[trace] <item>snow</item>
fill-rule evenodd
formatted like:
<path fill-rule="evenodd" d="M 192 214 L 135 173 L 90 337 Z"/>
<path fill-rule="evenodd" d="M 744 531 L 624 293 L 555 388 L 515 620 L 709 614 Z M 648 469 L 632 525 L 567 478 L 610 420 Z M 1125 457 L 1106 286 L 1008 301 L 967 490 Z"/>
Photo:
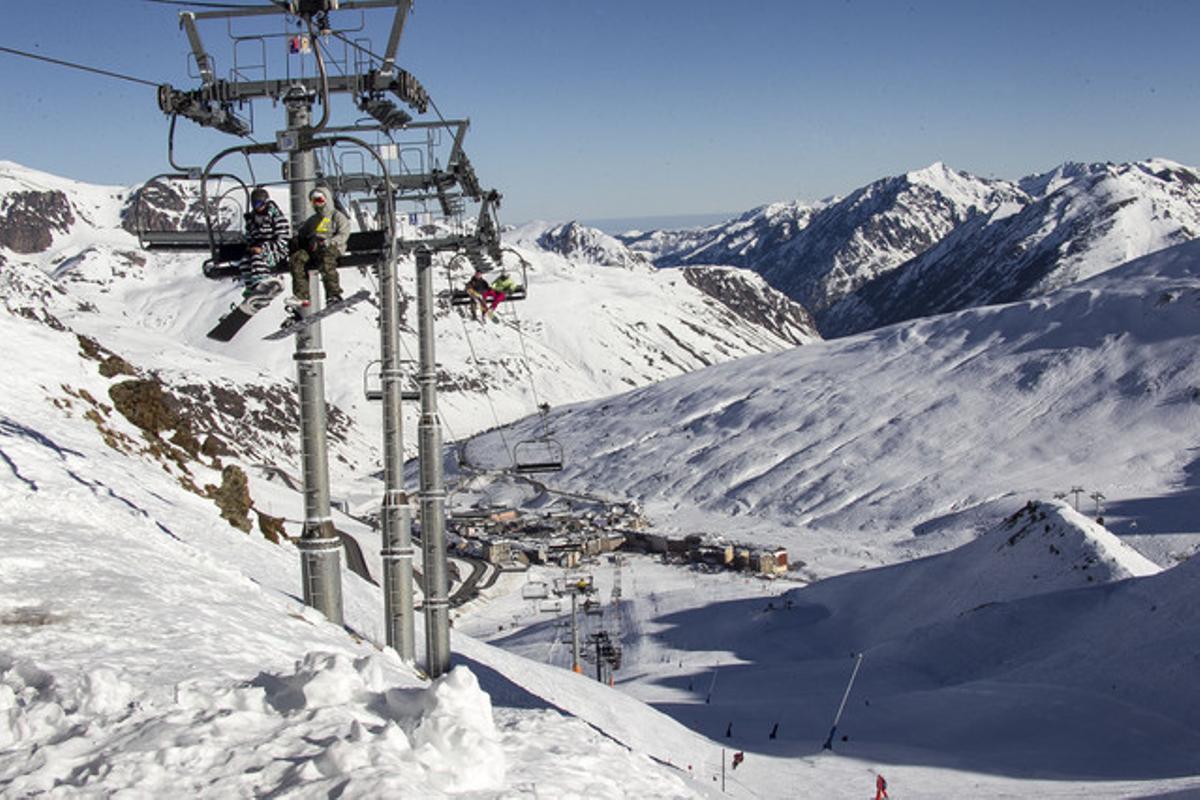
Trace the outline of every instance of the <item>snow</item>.
<path fill-rule="evenodd" d="M 791 348 L 748 326 L 725 338 L 682 332 L 709 304 L 670 272 L 639 272 L 523 248 L 547 297 L 520 308 L 540 389 L 554 398 L 550 427 L 567 448 L 568 468 L 550 488 L 642 502 L 657 532 L 788 548 L 795 570 L 774 581 L 632 555 L 623 569 L 624 596 L 612 603 L 615 564 L 590 563 L 605 611 L 584 626 L 617 631 L 625 653 L 614 688 L 566 670 L 559 615 L 537 613 L 519 596 L 524 581 L 562 576 L 554 567 L 507 575 L 455 616 L 453 671 L 432 683 L 383 646 L 380 589 L 343 569 L 346 626 L 332 625 L 300 602 L 297 549 L 228 525 L 203 490 L 222 476 L 213 458 L 171 459 L 112 407 L 109 389 L 129 376 L 104 377 L 74 332 L 86 333 L 170 386 L 219 385 L 246 396 L 247 415 L 267 413 L 250 389 L 288 386 L 291 353 L 250 339 L 223 350 L 201 340 L 226 297 L 194 275 L 194 259 L 158 256 L 140 265 L 77 229 L 62 250 L 5 264 L 0 330 L 8 373 L 0 404 L 0 795 L 75 796 L 717 797 L 723 761 L 731 797 L 864 797 L 882 772 L 897 797 L 1129 797 L 1200 792 L 1200 702 L 1193 688 L 1200 622 L 1195 602 L 1194 455 L 1183 432 L 1195 428 L 1200 246 L 1185 244 L 1037 300 L 922 320 L 854 337 Z M 376 345 L 366 309 L 331 322 L 324 334 L 346 351 L 329 361 L 330 390 L 350 418 L 332 456 L 333 492 L 361 512 L 378 503 L 376 413 L 358 400 L 360 365 Z M 256 509 L 284 518 L 293 534 L 303 499 L 285 480 L 299 473 L 291 430 L 264 431 L 242 460 Z M 494 397 L 502 421 L 528 411 L 516 336 L 480 326 L 470 344 L 496 360 Z M 449 471 L 471 484 L 454 502 L 486 497 L 547 507 L 536 485 Z M 480 392 L 447 392 L 448 420 L 460 435 L 493 425 Z M 466 327 L 442 316 L 441 360 L 449 371 L 469 362 Z M 831 753 L 820 750 L 853 665 L 852 653 L 866 654 Z M 497 431 L 471 440 L 471 459 L 502 468 L 508 457 Z M 715 363 L 708 368 L 682 348 L 641 348 L 659 322 Z M 339 513 L 335 524 L 357 538 L 377 575 L 379 535 Z M 653 352 L 686 362 L 647 368 L 624 363 Z M 1085 485 L 1081 512 L 1052 496 Z M 1104 492 L 1103 525 L 1089 513 L 1091 491 Z M 529 419 L 503 431 L 510 440 L 536 429 Z"/>

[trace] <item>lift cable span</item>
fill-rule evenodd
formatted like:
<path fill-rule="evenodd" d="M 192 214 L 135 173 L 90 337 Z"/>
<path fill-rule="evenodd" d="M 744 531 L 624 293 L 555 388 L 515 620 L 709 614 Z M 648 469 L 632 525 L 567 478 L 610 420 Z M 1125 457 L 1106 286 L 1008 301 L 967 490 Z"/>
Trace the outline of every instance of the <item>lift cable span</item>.
<path fill-rule="evenodd" d="M 491 398 L 486 381 L 482 381 L 484 394 L 490 409 L 496 429 L 506 453 L 511 461 L 512 451 L 505 435 L 494 404 Z M 465 318 L 460 318 L 466 342 L 467 341 L 472 361 L 478 374 L 483 375 L 483 370 L 472 341 Z"/>
<path fill-rule="evenodd" d="M 514 447 L 514 468 L 517 473 L 526 474 L 562 471 L 563 467 L 563 446 L 551 435 L 548 422 L 549 404 L 541 401 L 538 394 L 523 330 L 514 308 L 513 315 L 531 392 L 540 416 L 541 435 L 518 442 Z M 521 260 L 523 273 L 528 263 L 518 252 L 510 248 L 505 248 Z"/>

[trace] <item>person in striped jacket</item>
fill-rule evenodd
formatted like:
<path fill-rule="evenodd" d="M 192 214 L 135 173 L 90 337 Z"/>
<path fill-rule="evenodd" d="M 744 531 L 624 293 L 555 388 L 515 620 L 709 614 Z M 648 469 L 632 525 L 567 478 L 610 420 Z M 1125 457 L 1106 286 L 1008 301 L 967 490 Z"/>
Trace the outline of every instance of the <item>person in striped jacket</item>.
<path fill-rule="evenodd" d="M 290 224 L 287 217 L 269 197 L 266 189 L 258 187 L 251 194 L 251 211 L 246 214 L 246 238 L 248 246 L 248 255 L 241 267 L 241 277 L 244 295 L 268 292 L 274 294 L 282 290 L 282 281 L 271 276 L 277 266 L 286 261 L 288 256 L 290 233 Z"/>

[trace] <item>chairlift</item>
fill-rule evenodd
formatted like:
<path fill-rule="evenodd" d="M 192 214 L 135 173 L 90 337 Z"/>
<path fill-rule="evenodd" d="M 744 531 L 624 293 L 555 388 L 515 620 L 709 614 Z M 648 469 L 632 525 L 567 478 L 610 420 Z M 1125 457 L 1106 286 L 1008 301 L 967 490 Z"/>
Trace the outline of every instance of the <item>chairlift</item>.
<path fill-rule="evenodd" d="M 481 258 L 472 258 L 473 254 L 464 255 L 460 254 L 451 260 L 447 269 L 448 277 L 451 282 L 450 302 L 452 306 L 469 306 L 479 301 L 465 290 L 454 286 L 453 273 L 455 262 L 462 258 L 470 261 L 473 268 L 484 272 L 488 271 L 486 262 Z M 505 293 L 504 302 L 524 300 L 527 296 L 529 262 L 514 249 L 506 247 L 501 250 L 501 256 L 505 252 L 510 252 L 518 258 L 520 264 L 521 278 L 516 287 L 510 292 Z M 506 271 L 502 262 L 499 267 L 502 271 Z"/>
<path fill-rule="evenodd" d="M 393 219 L 391 188 L 386 176 L 344 176 L 335 174 L 322 177 L 316 184 L 329 190 L 339 211 L 345 208 L 339 189 L 362 194 L 382 189 L 374 197 L 387 208 L 377 218 L 381 224 L 380 229 L 351 232 L 348 238 L 344 254 L 338 260 L 338 267 L 363 267 L 375 265 L 390 255 L 393 250 L 391 223 Z M 218 242 L 216 223 L 210 214 L 206 214 L 205 222 L 211 245 L 212 256 L 204 265 L 205 277 L 216 278 L 237 275 L 241 261 L 247 256 L 245 239 L 240 233 Z M 248 146 L 229 147 L 211 159 L 200 177 L 201 198 L 205 208 L 209 208 L 207 194 L 209 182 L 220 174 L 211 172 L 221 160 L 238 152 L 248 158 L 258 145 Z M 359 140 L 343 135 L 326 136 L 314 149 L 330 148 L 339 143 L 357 147 L 366 147 Z M 296 178 L 284 182 L 290 186 L 302 179 Z M 280 272 L 286 270 L 286 264 L 279 264 L 276 269 Z M 242 184 L 246 191 L 248 207 L 249 189 Z"/>
<path fill-rule="evenodd" d="M 240 229 L 226 227 L 238 222 L 249 205 L 250 188 L 240 177 L 227 173 L 214 173 L 207 176 L 208 181 L 215 182 L 217 190 L 209 201 L 202 204 L 202 219 L 189 219 L 185 216 L 177 227 L 156 227 L 157 204 L 150 202 L 157 194 L 174 193 L 170 183 L 183 183 L 200 184 L 201 178 L 196 172 L 172 172 L 155 175 L 138 187 L 131 200 L 130 212 L 133 226 L 140 248 L 151 251 L 216 252 L 221 246 L 244 243 L 244 235 Z M 191 201 L 193 192 L 181 191 L 185 204 Z M 225 188 L 221 188 L 226 181 L 232 184 Z M 157 219 L 162 219 L 162 212 L 158 210 Z M 232 203 L 232 209 L 222 213 L 222 208 L 229 209 Z"/>
<path fill-rule="evenodd" d="M 529 581 L 522 587 L 522 598 L 528 600 L 541 600 L 549 597 L 549 588 L 545 581 Z"/>
<path fill-rule="evenodd" d="M 539 603 L 539 611 L 545 613 L 560 613 L 563 609 L 563 602 L 559 599 L 547 599 L 549 600 L 544 600 Z"/>
<path fill-rule="evenodd" d="M 514 464 L 513 469 L 517 474 L 530 474 L 556 472 L 563 470 L 563 449 L 562 444 L 550 437 L 541 437 L 519 441 L 514 445 L 512 455 Z"/>
<path fill-rule="evenodd" d="M 513 448 L 512 454 L 514 471 L 519 474 L 530 474 L 562 471 L 563 467 L 563 448 L 560 442 L 551 436 L 547 422 L 548 415 L 550 408 L 548 403 L 543 403 L 538 406 L 540 417 L 541 435 L 518 441 Z"/>
<path fill-rule="evenodd" d="M 596 600 L 589 598 L 584 602 L 583 606 L 585 614 L 591 616 L 599 616 L 603 614 L 603 609 L 601 604 Z"/>
<path fill-rule="evenodd" d="M 382 377 L 382 361 L 375 360 L 368 363 L 364 371 L 363 382 L 365 399 L 369 401 L 379 401 L 383 400 Z M 416 401 L 420 399 L 420 392 L 411 373 L 402 374 L 401 379 L 400 400 L 405 401 Z M 402 364 L 411 362 L 400 361 Z"/>

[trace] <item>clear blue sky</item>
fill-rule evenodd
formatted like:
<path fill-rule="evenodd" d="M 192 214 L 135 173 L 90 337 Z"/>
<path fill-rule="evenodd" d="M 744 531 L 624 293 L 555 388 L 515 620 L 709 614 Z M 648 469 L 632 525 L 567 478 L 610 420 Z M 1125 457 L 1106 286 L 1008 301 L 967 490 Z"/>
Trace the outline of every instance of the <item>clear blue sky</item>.
<path fill-rule="evenodd" d="M 937 161 L 984 176 L 1016 178 L 1070 160 L 1128 161 L 1158 155 L 1200 166 L 1200 46 L 1200 2 L 1187 0 L 622 0 L 417 0 L 400 49 L 400 64 L 422 79 L 444 115 L 471 117 L 468 150 L 484 182 L 504 192 L 503 219 L 586 219 L 735 211 L 778 200 L 814 200 Z M 1 54 L 5 89 L 0 95 L 0 158 L 94 182 L 131 184 L 165 168 L 166 120 L 157 110 L 153 89 Z M 179 9 L 135 0 L 32 0 L 5 3 L 0 44 L 189 88 L 186 40 L 176 23 Z M 233 140 L 189 133 L 180 139 L 184 160 L 198 161 Z M 210 24 L 203 30 L 221 68 L 229 66 L 223 30 Z M 256 137 L 269 139 L 280 117 L 265 105 L 257 111 Z M 370 15 L 374 49 L 384 47 L 387 15 Z"/>

